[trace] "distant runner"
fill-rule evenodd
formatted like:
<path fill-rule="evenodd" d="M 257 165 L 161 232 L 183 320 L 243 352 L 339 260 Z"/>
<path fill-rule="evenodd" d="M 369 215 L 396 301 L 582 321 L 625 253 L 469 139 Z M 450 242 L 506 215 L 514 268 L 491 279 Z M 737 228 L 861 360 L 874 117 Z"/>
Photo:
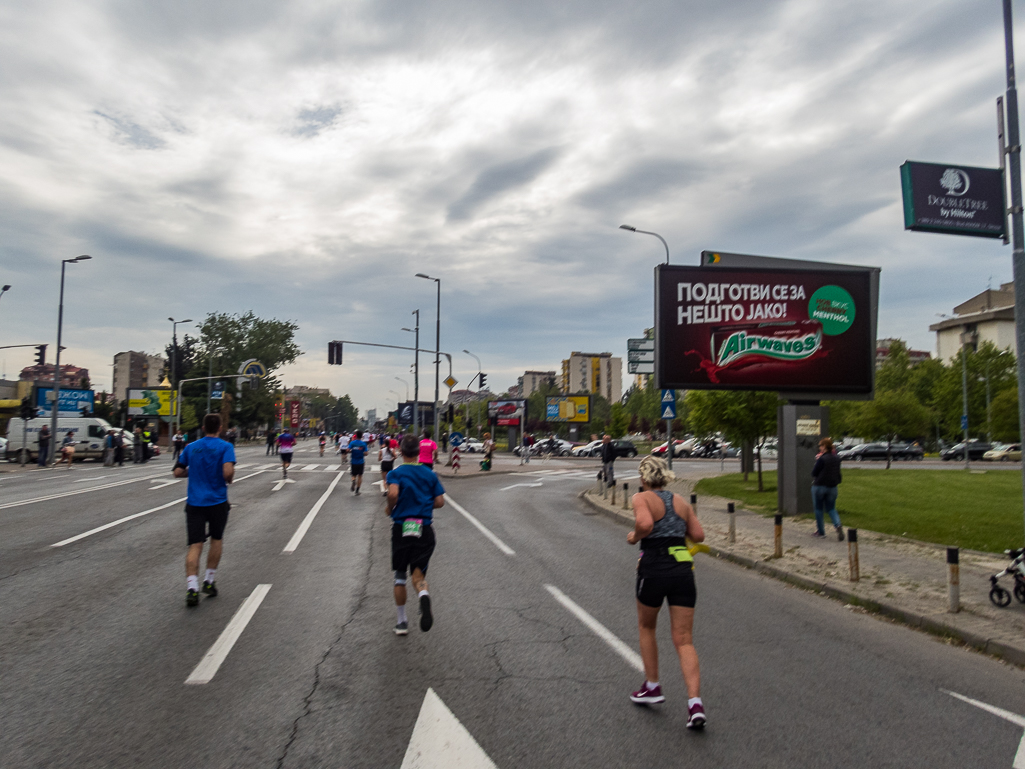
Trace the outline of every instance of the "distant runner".
<path fill-rule="evenodd" d="M 381 435 L 381 448 L 378 455 L 382 479 L 382 496 L 387 496 L 387 481 L 389 472 L 393 469 L 395 456 L 398 449 L 398 442 L 389 436 Z"/>
<path fill-rule="evenodd" d="M 397 608 L 397 622 L 393 633 L 401 636 L 408 635 L 408 619 L 405 608 L 407 571 L 417 592 L 420 608 L 420 627 L 423 632 L 429 631 L 433 624 L 433 616 L 426 578 L 426 573 L 436 542 L 432 524 L 433 510 L 444 506 L 444 490 L 436 474 L 418 462 L 419 446 L 415 435 L 406 435 L 400 443 L 404 463 L 389 473 L 386 509 L 393 521 L 392 532 L 392 568 L 394 572 L 394 597 Z"/>
<path fill-rule="evenodd" d="M 431 438 L 430 430 L 424 430 L 422 439 L 419 444 L 419 463 L 433 470 L 434 464 L 437 458 L 437 445 Z"/>
<path fill-rule="evenodd" d="M 367 445 L 362 439 L 362 431 L 357 430 L 352 441 L 347 445 L 351 453 L 350 468 L 352 477 L 351 490 L 356 495 L 360 495 L 360 489 L 362 482 L 365 463 L 365 456 L 368 449 Z"/>
<path fill-rule="evenodd" d="M 288 478 L 287 471 L 292 461 L 294 449 L 296 442 L 295 438 L 287 428 L 277 438 L 279 449 L 279 454 L 282 462 L 283 478 Z"/>
<path fill-rule="evenodd" d="M 176 478 L 188 477 L 187 499 L 185 508 L 187 528 L 188 551 L 186 560 L 187 590 L 186 602 L 188 607 L 196 607 L 199 602 L 198 570 L 204 544 L 209 532 L 210 542 L 202 592 L 211 598 L 218 595 L 215 579 L 216 572 L 222 553 L 224 531 L 230 508 L 227 493 L 227 485 L 233 482 L 236 461 L 234 450 L 230 443 L 217 437 L 221 428 L 221 416 L 215 413 L 206 415 L 203 422 L 204 437 L 185 446 L 174 467 L 173 473 Z"/>
<path fill-rule="evenodd" d="M 323 431 L 319 435 L 319 453 L 321 457 L 323 457 L 327 439 L 326 435 Z"/>
<path fill-rule="evenodd" d="M 341 464 L 345 464 L 348 460 L 350 441 L 349 436 L 343 432 L 339 435 L 338 450 L 340 457 Z"/>

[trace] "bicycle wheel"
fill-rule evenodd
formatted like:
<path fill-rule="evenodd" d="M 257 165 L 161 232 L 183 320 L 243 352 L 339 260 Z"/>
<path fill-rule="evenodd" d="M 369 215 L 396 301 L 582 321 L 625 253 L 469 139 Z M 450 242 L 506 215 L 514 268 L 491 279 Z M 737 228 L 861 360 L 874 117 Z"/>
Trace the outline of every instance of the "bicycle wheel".
<path fill-rule="evenodd" d="M 1001 608 L 1007 607 L 1011 602 L 1011 594 L 1005 589 L 999 586 L 994 586 L 989 593 L 989 598 L 994 605 Z"/>

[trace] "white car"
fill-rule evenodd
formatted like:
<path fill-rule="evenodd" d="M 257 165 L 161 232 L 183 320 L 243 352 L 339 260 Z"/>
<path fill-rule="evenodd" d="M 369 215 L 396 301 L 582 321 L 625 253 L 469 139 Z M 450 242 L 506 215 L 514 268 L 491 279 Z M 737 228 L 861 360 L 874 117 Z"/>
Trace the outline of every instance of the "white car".
<path fill-rule="evenodd" d="M 479 453 L 483 451 L 483 443 L 479 440 L 475 438 L 467 438 L 459 447 L 460 453 Z"/>
<path fill-rule="evenodd" d="M 8 439 L 0 436 L 0 460 L 5 459 L 8 443 Z"/>
<path fill-rule="evenodd" d="M 580 446 L 574 447 L 571 451 L 572 456 L 584 457 L 591 457 L 601 444 L 603 442 L 599 439 Z"/>

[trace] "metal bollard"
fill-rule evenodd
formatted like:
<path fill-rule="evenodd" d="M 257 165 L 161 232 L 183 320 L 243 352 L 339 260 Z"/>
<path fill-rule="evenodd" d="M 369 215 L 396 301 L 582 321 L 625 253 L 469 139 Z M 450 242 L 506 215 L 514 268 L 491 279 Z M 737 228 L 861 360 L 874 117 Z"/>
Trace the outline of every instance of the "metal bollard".
<path fill-rule="evenodd" d="M 858 530 L 854 528 L 849 528 L 847 535 L 849 555 L 849 578 L 851 582 L 856 582 L 860 581 L 860 566 L 858 546 Z"/>
<path fill-rule="evenodd" d="M 603 475 L 600 471 L 597 475 L 597 485 L 596 492 L 599 493 L 601 492 L 603 484 Z"/>
<path fill-rule="evenodd" d="M 736 542 L 735 506 L 731 501 L 728 505 L 728 542 L 732 544 Z"/>
<path fill-rule="evenodd" d="M 623 487 L 623 510 L 629 510 L 628 484 L 624 482 Z"/>
<path fill-rule="evenodd" d="M 948 547 L 946 560 L 948 565 L 948 612 L 952 613 L 956 613 L 960 611 L 959 596 L 959 549 L 956 547 Z"/>
<path fill-rule="evenodd" d="M 774 558 L 783 558 L 782 533 L 782 514 L 776 514 L 774 518 Z"/>
<path fill-rule="evenodd" d="M 613 507 L 616 505 L 616 492 L 617 488 L 615 484 L 612 484 L 611 489 L 611 503 Z"/>
<path fill-rule="evenodd" d="M 690 496 L 690 503 L 696 514 L 697 511 L 697 499 L 698 499 L 696 494 L 692 493 Z"/>

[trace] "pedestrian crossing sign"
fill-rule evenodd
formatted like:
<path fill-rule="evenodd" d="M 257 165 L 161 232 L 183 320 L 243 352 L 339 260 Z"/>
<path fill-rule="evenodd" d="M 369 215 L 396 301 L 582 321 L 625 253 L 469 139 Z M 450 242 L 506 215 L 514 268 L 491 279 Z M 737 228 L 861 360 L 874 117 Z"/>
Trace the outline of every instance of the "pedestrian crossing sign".
<path fill-rule="evenodd" d="M 676 414 L 675 405 L 667 404 L 663 410 L 661 415 L 661 419 L 666 420 L 671 420 L 676 418 Z"/>
<path fill-rule="evenodd" d="M 675 404 L 676 400 L 675 395 L 675 390 L 669 389 L 663 389 L 661 401 L 663 404 L 668 403 Z"/>

